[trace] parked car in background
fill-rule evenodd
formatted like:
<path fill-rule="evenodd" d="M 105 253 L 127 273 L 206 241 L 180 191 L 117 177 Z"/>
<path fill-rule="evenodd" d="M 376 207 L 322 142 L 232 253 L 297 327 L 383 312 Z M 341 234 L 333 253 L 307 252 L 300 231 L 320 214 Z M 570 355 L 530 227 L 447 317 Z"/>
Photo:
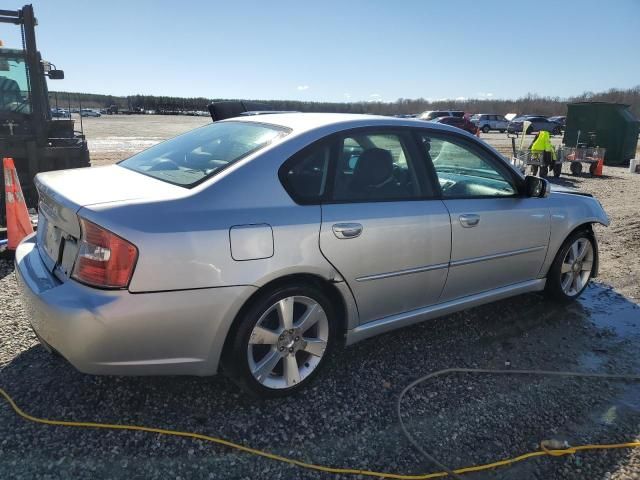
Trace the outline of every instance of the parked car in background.
<path fill-rule="evenodd" d="M 522 132 L 524 122 L 527 121 L 532 122 L 525 133 L 528 134 L 535 133 L 544 130 L 549 132 L 553 135 L 557 135 L 562 133 L 562 128 L 560 124 L 552 121 L 543 116 L 527 115 L 514 118 L 508 125 L 507 128 L 507 133 L 517 133 Z"/>
<path fill-rule="evenodd" d="M 435 111 L 426 111 L 422 113 L 417 117 L 420 119 L 429 121 L 439 117 L 451 116 L 460 117 L 464 116 L 464 111 L 458 111 L 446 110 L 448 111 L 440 110 Z"/>
<path fill-rule="evenodd" d="M 309 383 L 339 343 L 351 344 L 385 332 L 489 302 L 528 292 L 543 291 L 562 301 L 575 301 L 598 271 L 598 250 L 592 223 L 610 223 L 598 200 L 583 193 L 552 192 L 546 179 L 521 175 L 501 154 L 474 136 L 444 124 L 380 116 L 337 114 L 290 113 L 239 117 L 215 122 L 154 146 L 115 165 L 41 173 L 35 178 L 40 198 L 38 232 L 25 238 L 15 251 L 16 273 L 32 326 L 40 341 L 85 373 L 123 375 L 213 375 L 221 369 L 247 391 L 266 397 L 288 395 Z M 404 348 L 389 341 L 387 348 Z"/>
<path fill-rule="evenodd" d="M 71 115 L 69 111 L 61 108 L 52 108 L 51 111 L 51 117 L 54 118 L 71 118 Z"/>
<path fill-rule="evenodd" d="M 563 131 L 566 126 L 566 116 L 550 116 L 552 117 L 548 117 L 548 120 L 559 124 L 562 127 Z"/>
<path fill-rule="evenodd" d="M 507 129 L 509 123 L 503 115 L 493 114 L 475 114 L 469 120 L 476 125 L 483 133 L 487 133 L 491 131 L 498 131 L 503 134 Z"/>
<path fill-rule="evenodd" d="M 448 116 L 446 117 L 439 117 L 435 119 L 431 120 L 431 122 L 444 124 L 456 127 L 466 131 L 474 135 L 477 134 L 478 127 L 465 117 L 460 117 Z"/>
<path fill-rule="evenodd" d="M 80 113 L 81 116 L 84 117 L 100 117 L 101 115 L 102 114 L 98 111 L 90 109 L 82 109 Z"/>

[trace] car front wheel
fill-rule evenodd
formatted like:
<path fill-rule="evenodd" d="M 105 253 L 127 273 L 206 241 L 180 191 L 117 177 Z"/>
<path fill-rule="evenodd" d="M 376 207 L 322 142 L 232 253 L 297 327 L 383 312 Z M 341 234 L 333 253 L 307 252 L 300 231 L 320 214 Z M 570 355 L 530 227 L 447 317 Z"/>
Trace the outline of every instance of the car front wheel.
<path fill-rule="evenodd" d="M 332 348 L 335 336 L 335 315 L 331 302 L 320 289 L 304 286 L 289 286 L 279 288 L 259 298 L 241 317 L 223 359 L 224 370 L 240 387 L 260 397 L 277 397 L 290 394 L 304 387 L 316 375 Z"/>
<path fill-rule="evenodd" d="M 578 297 L 587 286 L 591 278 L 596 252 L 596 247 L 591 233 L 585 229 L 573 234 L 566 240 L 556 256 L 547 276 L 546 292 L 559 301 L 571 301 Z"/>
<path fill-rule="evenodd" d="M 482 132 L 486 134 L 490 132 L 490 127 L 487 125 L 485 125 L 484 127 L 483 125 Z"/>

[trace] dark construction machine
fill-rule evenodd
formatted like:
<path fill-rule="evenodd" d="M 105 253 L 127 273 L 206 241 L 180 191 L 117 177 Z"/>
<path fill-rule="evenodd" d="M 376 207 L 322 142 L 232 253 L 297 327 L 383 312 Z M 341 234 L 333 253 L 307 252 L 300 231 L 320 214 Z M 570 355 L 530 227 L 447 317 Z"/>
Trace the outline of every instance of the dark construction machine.
<path fill-rule="evenodd" d="M 22 42 L 22 49 L 13 49 L 0 47 L 0 157 L 13 157 L 28 208 L 37 207 L 37 193 L 34 186 L 34 176 L 39 172 L 89 166 L 89 153 L 84 135 L 74 130 L 74 120 L 68 118 L 52 119 L 46 77 L 52 80 L 64 78 L 64 71 L 56 69 L 53 64 L 43 61 L 36 47 L 35 26 L 37 25 L 32 5 L 27 5 L 18 11 L 0 10 L 0 23 L 16 25 L 20 30 Z M 5 225 L 4 177 L 0 172 L 0 227 Z M 0 230 L 0 238 L 4 234 Z"/>

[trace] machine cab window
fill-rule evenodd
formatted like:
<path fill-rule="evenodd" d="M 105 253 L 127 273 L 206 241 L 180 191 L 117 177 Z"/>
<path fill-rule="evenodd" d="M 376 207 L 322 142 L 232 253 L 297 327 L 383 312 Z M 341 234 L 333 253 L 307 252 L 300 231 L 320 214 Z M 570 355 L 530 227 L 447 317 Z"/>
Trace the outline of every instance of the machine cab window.
<path fill-rule="evenodd" d="M 27 69 L 23 51 L 4 48 L 0 48 L 0 112 L 5 113 L 18 113 L 27 114 L 31 112 L 27 75 Z"/>

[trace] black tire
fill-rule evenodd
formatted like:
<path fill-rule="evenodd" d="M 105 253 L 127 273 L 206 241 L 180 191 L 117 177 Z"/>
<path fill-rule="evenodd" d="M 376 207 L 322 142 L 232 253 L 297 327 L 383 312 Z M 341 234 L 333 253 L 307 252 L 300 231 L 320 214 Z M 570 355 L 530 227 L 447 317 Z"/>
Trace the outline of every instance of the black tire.
<path fill-rule="evenodd" d="M 490 128 L 488 125 L 484 125 L 486 126 L 483 126 L 481 130 L 482 130 L 482 132 L 486 134 L 490 132 L 491 129 Z"/>
<path fill-rule="evenodd" d="M 597 163 L 591 163 L 589 167 L 589 172 L 591 176 L 595 176 L 595 175 L 597 168 Z"/>
<path fill-rule="evenodd" d="M 546 178 L 548 175 L 549 167 L 545 165 L 544 165 L 540 167 L 540 177 L 542 178 Z"/>
<path fill-rule="evenodd" d="M 586 228 L 572 233 L 564 242 L 557 253 L 547 275 L 545 293 L 554 300 L 562 302 L 569 302 L 575 300 L 584 291 L 591 279 L 593 272 L 593 267 L 597 255 L 596 246 L 592 232 Z M 593 255 L 592 266 L 587 279 L 582 287 L 574 293 L 569 295 L 565 291 L 562 286 L 562 275 L 561 271 L 564 260 L 573 244 L 580 239 L 586 239 L 591 245 Z"/>
<path fill-rule="evenodd" d="M 575 162 L 571 162 L 570 167 L 571 174 L 576 176 L 581 174 L 582 170 L 582 164 L 579 162 L 573 161 Z"/>
<path fill-rule="evenodd" d="M 562 163 L 558 162 L 553 165 L 553 176 L 557 178 L 561 176 L 562 170 Z"/>
<path fill-rule="evenodd" d="M 337 326 L 335 308 L 328 296 L 320 288 L 310 285 L 284 285 L 265 292 L 251 302 L 249 306 L 242 311 L 230 333 L 223 353 L 222 364 L 224 373 L 241 388 L 252 395 L 262 398 L 271 398 L 280 397 L 292 394 L 306 387 L 315 377 L 324 365 L 327 359 L 331 354 L 336 342 Z M 273 305 L 280 300 L 295 296 L 301 296 L 310 298 L 319 304 L 325 312 L 328 321 L 329 331 L 326 347 L 319 363 L 311 373 L 294 386 L 282 388 L 269 388 L 258 381 L 251 373 L 248 356 L 249 339 L 253 330 L 261 316 Z"/>
<path fill-rule="evenodd" d="M 505 133 L 505 131 L 506 130 L 502 129 L 498 131 L 501 133 Z"/>
<path fill-rule="evenodd" d="M 559 127 L 555 127 L 552 132 L 552 135 L 560 135 L 562 132 L 561 128 Z"/>

